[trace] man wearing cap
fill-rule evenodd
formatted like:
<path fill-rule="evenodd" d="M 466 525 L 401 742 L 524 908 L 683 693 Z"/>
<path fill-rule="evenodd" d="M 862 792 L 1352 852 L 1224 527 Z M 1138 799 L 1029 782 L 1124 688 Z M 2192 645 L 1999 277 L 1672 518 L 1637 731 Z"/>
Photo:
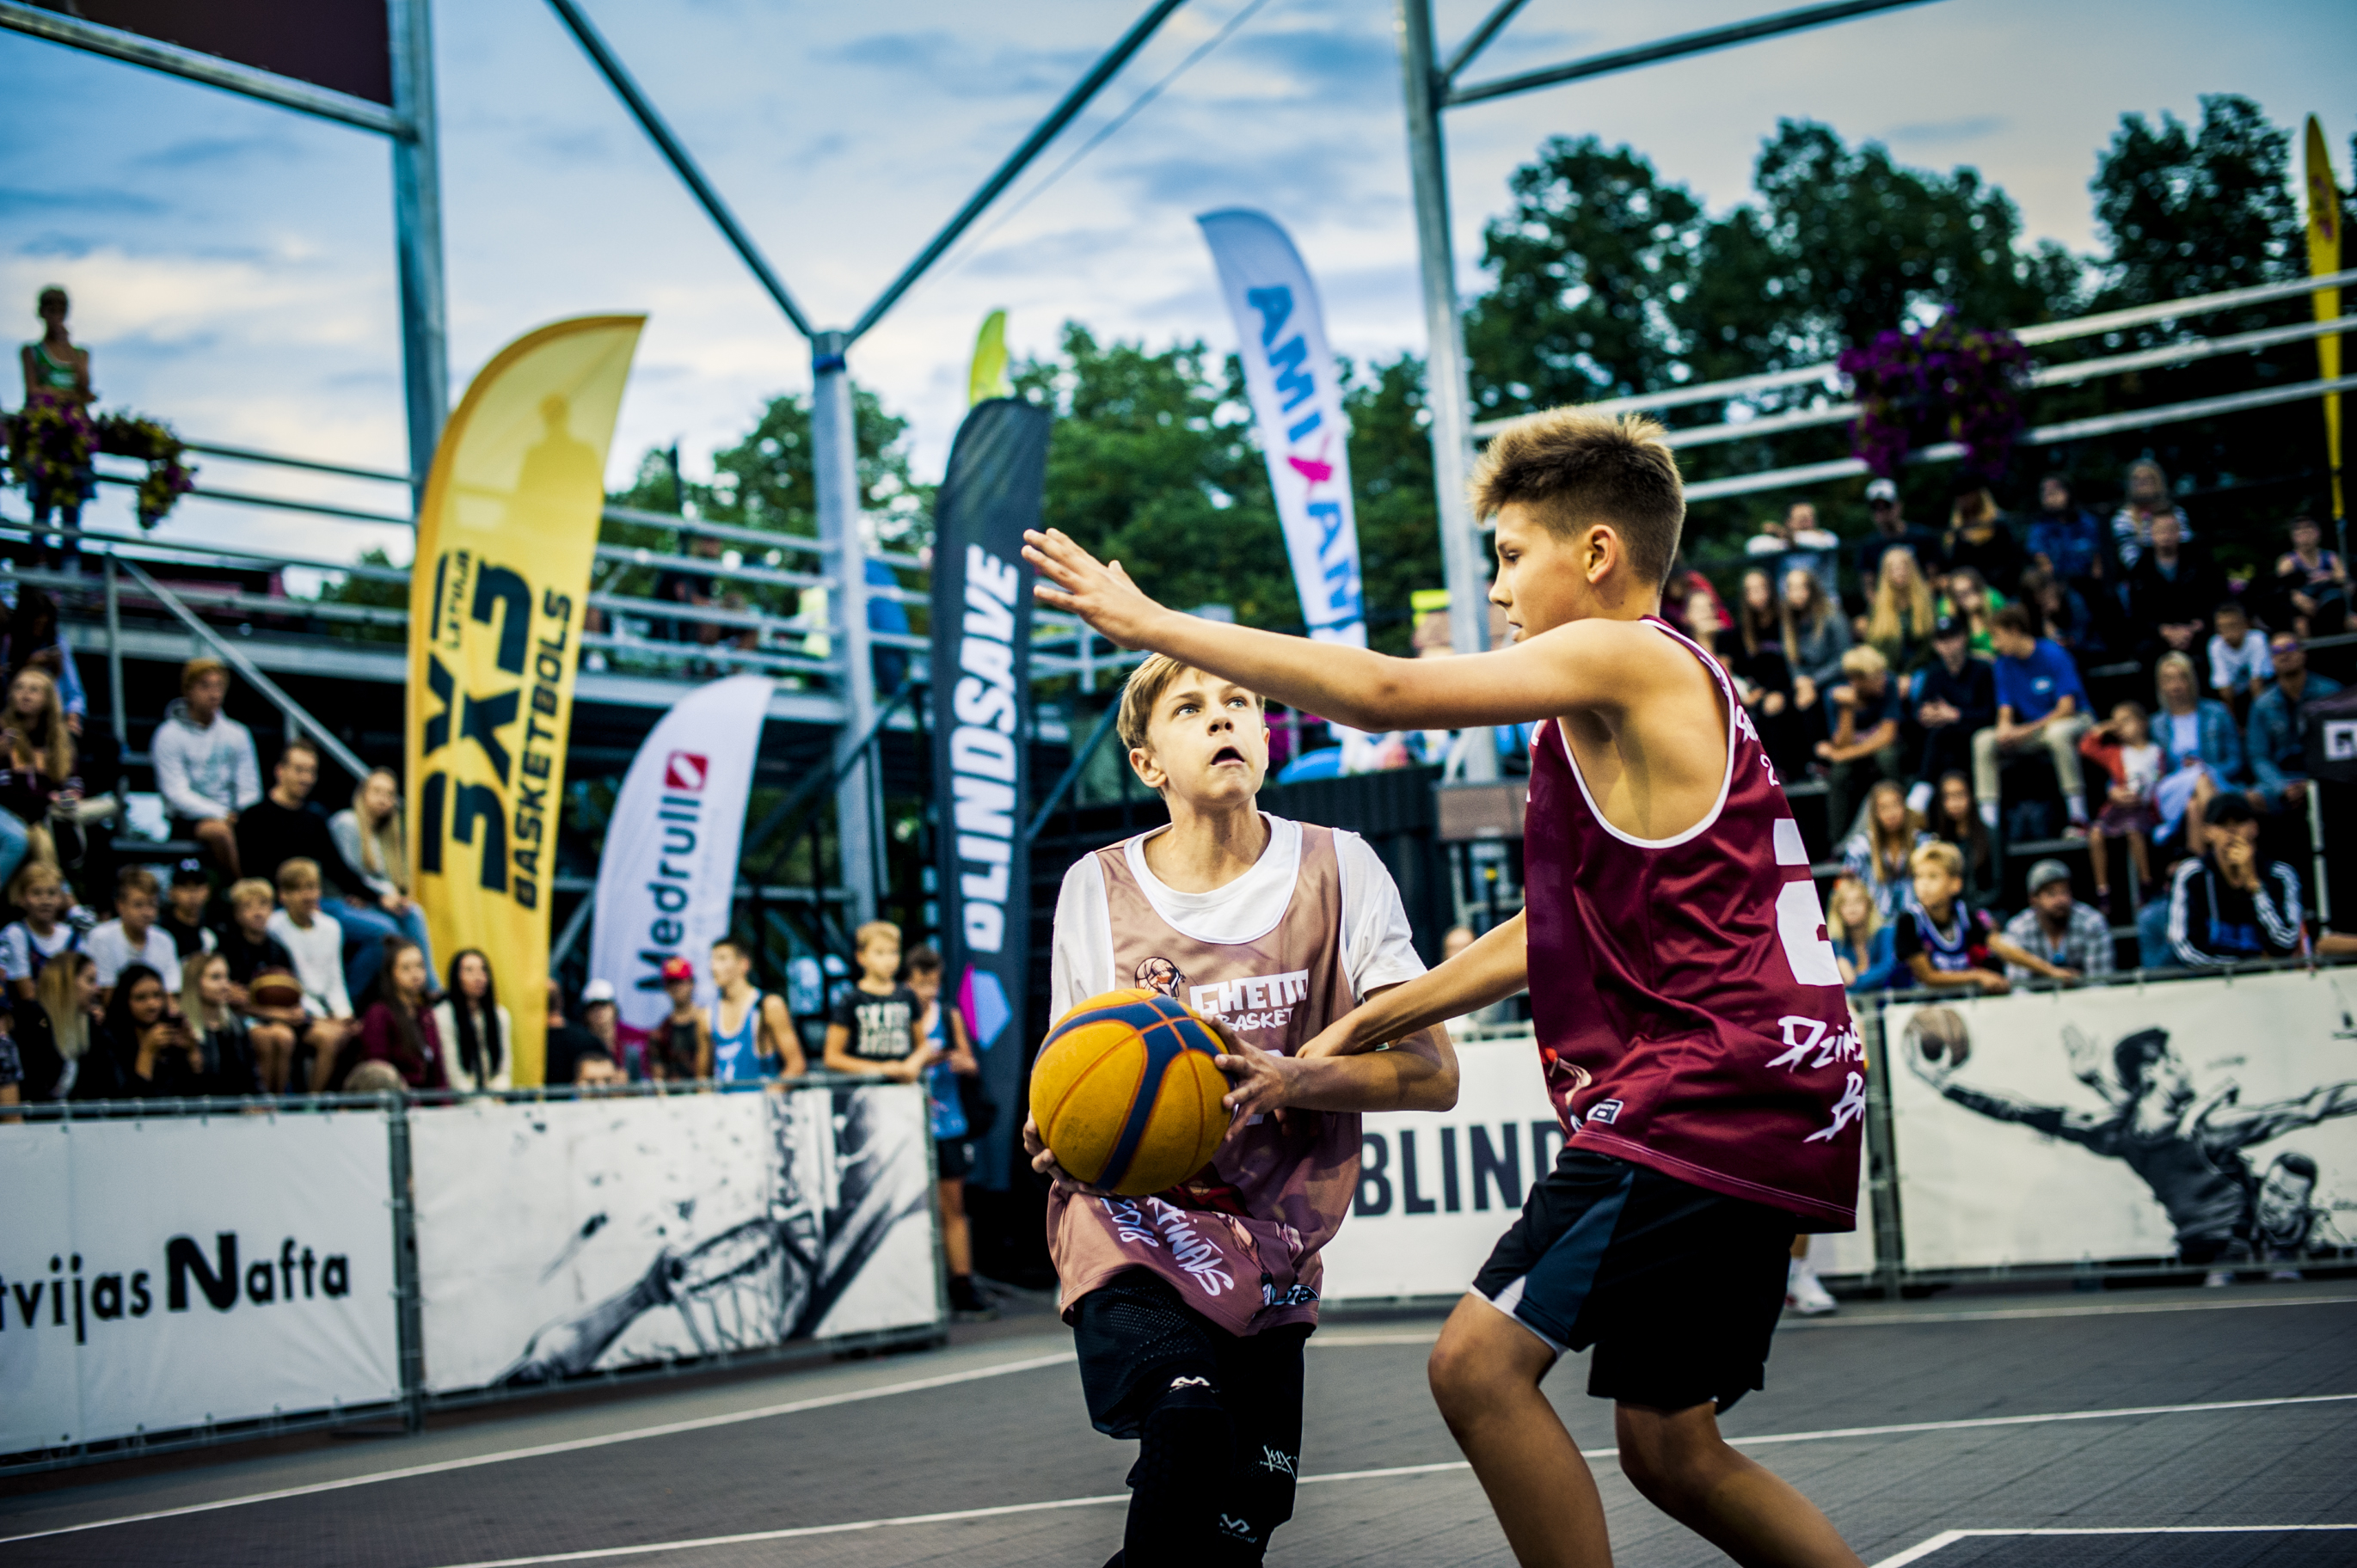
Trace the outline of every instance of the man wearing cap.
<path fill-rule="evenodd" d="M 258 760 L 251 731 L 221 711 L 231 683 L 227 666 L 217 659 L 197 658 L 185 664 L 181 677 L 182 697 L 170 705 L 152 741 L 152 761 L 159 792 L 177 825 L 201 843 L 229 878 L 238 878 L 242 865 L 234 832 L 240 815 L 264 797 Z"/>
<path fill-rule="evenodd" d="M 1913 712 L 1925 735 L 1925 744 L 1917 775 L 1925 801 L 1939 779 L 1948 772 L 1970 769 L 1973 734 L 1995 724 L 1996 704 L 1993 666 L 1970 655 L 1970 625 L 1959 616 L 1941 616 L 1933 626 L 1932 643 L 1937 658 L 1914 676 Z M 1911 799 L 1910 803 L 1921 811 L 1923 804 Z"/>
<path fill-rule="evenodd" d="M 2113 937 L 2104 917 L 2093 908 L 2074 899 L 2068 869 L 2061 861 L 2047 857 L 2031 865 L 2027 883 L 2029 906 L 2011 918 L 2003 933 L 2011 944 L 2061 972 L 2051 977 L 2071 980 L 2110 974 L 2115 967 Z M 2006 977 L 2016 983 L 2034 978 L 2039 972 L 2007 959 Z"/>
<path fill-rule="evenodd" d="M 711 1078 L 714 1047 L 705 1013 L 695 1004 L 695 973 L 691 961 L 676 955 L 664 960 L 661 971 L 662 984 L 671 1004 L 671 1013 L 652 1031 L 647 1043 L 647 1063 L 651 1078 L 666 1082 L 694 1082 Z"/>
<path fill-rule="evenodd" d="M 2292 631 L 2276 631 L 2268 641 L 2275 674 L 2274 682 L 2253 702 L 2247 725 L 2246 755 L 2257 788 L 2251 792 L 2254 803 L 2267 811 L 2305 810 L 2308 769 L 2300 713 L 2303 704 L 2339 693 L 2341 683 L 2307 667 L 2305 643 Z"/>
<path fill-rule="evenodd" d="M 1927 575 L 1934 574 L 1943 558 L 1941 542 L 1936 534 L 1904 521 L 1901 500 L 1894 480 L 1878 478 L 1868 483 L 1865 495 L 1874 532 L 1860 545 L 1857 555 L 1860 591 L 1870 595 L 1884 553 L 1895 545 L 1909 544 Z"/>

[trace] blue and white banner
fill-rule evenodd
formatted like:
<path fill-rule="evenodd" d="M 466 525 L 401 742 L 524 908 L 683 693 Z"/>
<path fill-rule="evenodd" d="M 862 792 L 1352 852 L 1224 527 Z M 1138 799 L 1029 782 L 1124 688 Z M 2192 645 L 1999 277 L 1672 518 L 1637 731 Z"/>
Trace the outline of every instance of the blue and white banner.
<path fill-rule="evenodd" d="M 1285 230 L 1262 212 L 1234 209 L 1200 216 L 1239 336 L 1239 350 L 1308 633 L 1313 639 L 1364 647 L 1366 640 L 1359 550 L 1352 504 L 1340 381 L 1326 335 L 1316 288 Z"/>
<path fill-rule="evenodd" d="M 760 733 L 773 682 L 767 676 L 736 675 L 699 687 L 665 714 L 643 743 L 616 799 L 598 869 L 588 972 L 615 983 L 620 1023 L 635 1029 L 652 1029 L 670 1012 L 659 972 L 665 959 L 684 955 L 696 965 L 698 1004 L 709 1004 L 716 995 L 707 962 L 710 945 L 728 933 L 747 806 Z"/>

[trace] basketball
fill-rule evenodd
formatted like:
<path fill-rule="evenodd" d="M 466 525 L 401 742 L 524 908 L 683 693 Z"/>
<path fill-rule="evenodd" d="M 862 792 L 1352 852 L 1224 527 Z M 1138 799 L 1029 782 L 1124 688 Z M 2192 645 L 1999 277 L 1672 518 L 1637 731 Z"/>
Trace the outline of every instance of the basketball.
<path fill-rule="evenodd" d="M 248 986 L 248 996 L 253 1005 L 279 1008 L 301 1005 L 304 994 L 300 983 L 295 976 L 284 971 L 267 970 L 255 973 Z"/>
<path fill-rule="evenodd" d="M 1231 1118 L 1220 1102 L 1229 1085 L 1214 1060 L 1222 1048 L 1218 1036 L 1178 1001 L 1149 989 L 1110 992 L 1084 1002 L 1059 1020 L 1042 1047 L 1032 1073 L 1029 1108 L 1041 1136 L 1064 1169 L 1083 1182 L 1134 1197 L 1159 1192 L 1190 1177 L 1208 1162 L 1228 1131 Z"/>
<path fill-rule="evenodd" d="M 1961 1016 L 1952 1008 L 1932 1007 L 1920 1010 L 1907 1026 L 1909 1046 L 1920 1051 L 1926 1062 L 1939 1063 L 1944 1055 L 1951 1068 L 1962 1067 L 1972 1052 L 1969 1033 Z"/>

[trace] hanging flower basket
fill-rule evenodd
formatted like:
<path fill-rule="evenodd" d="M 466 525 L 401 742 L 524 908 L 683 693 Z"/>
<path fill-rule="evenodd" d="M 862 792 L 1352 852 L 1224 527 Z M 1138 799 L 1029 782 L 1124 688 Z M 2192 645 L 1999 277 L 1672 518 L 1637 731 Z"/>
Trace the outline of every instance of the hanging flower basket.
<path fill-rule="evenodd" d="M 1964 446 L 1963 467 L 1966 483 L 1991 484 L 2003 477 L 2013 446 L 2026 424 L 2019 396 L 2029 367 L 2029 352 L 2009 331 L 1963 328 L 1953 310 L 1921 332 L 1885 331 L 1867 345 L 1843 352 L 1838 368 L 1850 381 L 1860 410 L 1854 430 L 1853 450 L 1875 477 L 1895 478 L 1911 449 L 1952 440 Z"/>
<path fill-rule="evenodd" d="M 185 446 L 163 423 L 131 413 L 102 415 L 97 422 L 97 449 L 102 454 L 144 461 L 148 468 L 136 491 L 136 510 L 141 527 L 151 531 L 174 507 L 180 497 L 193 489 L 195 469 L 184 461 Z"/>
<path fill-rule="evenodd" d="M 35 392 L 25 408 L 5 419 L 7 466 L 39 516 L 55 508 L 81 506 L 95 493 L 91 462 L 97 454 L 144 461 L 148 470 L 137 488 L 135 506 L 140 526 L 152 530 L 193 487 L 195 469 L 184 460 L 185 446 L 164 423 L 130 413 L 92 415 L 81 404 L 45 390 Z"/>

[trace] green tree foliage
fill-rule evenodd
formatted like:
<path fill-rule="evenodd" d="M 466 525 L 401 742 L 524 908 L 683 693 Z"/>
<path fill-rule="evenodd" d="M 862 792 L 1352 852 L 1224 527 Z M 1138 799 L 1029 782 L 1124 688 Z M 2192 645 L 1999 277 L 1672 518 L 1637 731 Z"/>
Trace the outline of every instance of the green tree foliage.
<path fill-rule="evenodd" d="M 2100 159 L 2093 184 L 2097 219 L 2109 242 L 2098 308 L 2117 308 L 2272 282 L 2305 273 L 2304 216 L 2291 177 L 2291 135 L 2268 123 L 2255 103 L 2236 95 L 2204 96 L 2201 123 L 2192 129 L 2164 110 L 2157 126 L 2139 114 L 2127 114 Z"/>

